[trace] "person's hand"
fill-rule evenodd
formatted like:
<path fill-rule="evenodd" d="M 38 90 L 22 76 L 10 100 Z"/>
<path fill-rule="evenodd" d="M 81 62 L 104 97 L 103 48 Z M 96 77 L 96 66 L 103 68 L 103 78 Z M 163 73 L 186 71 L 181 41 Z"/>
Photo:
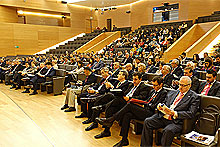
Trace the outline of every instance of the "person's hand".
<path fill-rule="evenodd" d="M 144 105 L 137 103 L 133 103 L 141 107 L 144 107 Z"/>
<path fill-rule="evenodd" d="M 91 88 L 86 91 L 89 91 L 87 92 L 91 94 L 96 92 L 95 91 L 95 90 Z"/>
<path fill-rule="evenodd" d="M 157 106 L 157 108 L 159 111 L 164 109 L 162 107 L 160 102 Z"/>
<path fill-rule="evenodd" d="M 109 82 L 106 82 L 105 84 L 107 89 L 111 88 L 112 87 L 114 86 Z"/>
<path fill-rule="evenodd" d="M 129 99 L 129 97 L 124 96 L 123 99 L 124 97 L 125 101 L 128 101 Z"/>
<path fill-rule="evenodd" d="M 174 111 L 169 109 L 164 109 L 163 111 L 167 114 L 173 116 L 174 115 Z"/>

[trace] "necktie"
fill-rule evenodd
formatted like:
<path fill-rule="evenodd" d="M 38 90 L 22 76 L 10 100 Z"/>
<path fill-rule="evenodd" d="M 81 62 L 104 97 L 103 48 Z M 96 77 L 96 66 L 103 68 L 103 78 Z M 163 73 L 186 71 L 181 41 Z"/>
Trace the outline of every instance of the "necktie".
<path fill-rule="evenodd" d="M 211 87 L 211 84 L 210 83 L 206 85 L 201 93 L 201 94 L 206 95 L 207 95 Z"/>
<path fill-rule="evenodd" d="M 131 97 L 132 97 L 134 92 L 136 88 L 136 86 L 134 86 L 131 90 L 126 96 Z"/>
<path fill-rule="evenodd" d="M 148 102 L 149 103 L 156 98 L 156 97 L 158 93 L 156 91 L 152 96 Z"/>
<path fill-rule="evenodd" d="M 176 98 L 171 106 L 173 106 L 175 109 L 175 107 L 183 97 L 183 93 L 180 92 L 178 96 Z"/>
<path fill-rule="evenodd" d="M 175 99 L 173 103 L 170 107 L 170 109 L 174 110 L 174 109 L 176 106 L 180 101 L 183 97 L 184 96 L 183 93 L 180 92 Z M 172 120 L 171 115 L 165 114 L 167 115 L 162 116 L 165 118 L 169 120 Z"/>
<path fill-rule="evenodd" d="M 119 82 L 116 87 L 117 89 L 121 84 L 121 82 Z"/>

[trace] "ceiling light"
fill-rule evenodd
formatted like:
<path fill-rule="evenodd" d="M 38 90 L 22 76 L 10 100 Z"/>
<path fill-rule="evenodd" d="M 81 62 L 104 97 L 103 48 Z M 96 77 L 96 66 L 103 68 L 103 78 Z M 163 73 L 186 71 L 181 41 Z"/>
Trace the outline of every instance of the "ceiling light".
<path fill-rule="evenodd" d="M 30 12 L 19 10 L 16 12 L 20 15 L 33 15 L 42 16 L 51 17 L 62 18 L 65 16 L 63 15 L 49 14 L 43 13 L 34 12 Z"/>
<path fill-rule="evenodd" d="M 74 3 L 84 1 L 86 0 L 62 0 L 68 3 Z"/>

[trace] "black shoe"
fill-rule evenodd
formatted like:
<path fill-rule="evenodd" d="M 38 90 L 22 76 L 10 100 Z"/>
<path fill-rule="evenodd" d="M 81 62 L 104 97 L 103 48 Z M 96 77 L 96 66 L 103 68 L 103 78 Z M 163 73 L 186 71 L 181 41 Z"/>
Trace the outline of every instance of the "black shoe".
<path fill-rule="evenodd" d="M 110 118 L 96 118 L 96 120 L 99 124 L 109 127 L 111 127 L 114 121 L 114 119 Z"/>
<path fill-rule="evenodd" d="M 61 106 L 61 110 L 63 110 L 69 108 L 69 107 L 66 103 L 65 106 L 64 104 L 62 108 Z"/>
<path fill-rule="evenodd" d="M 122 140 L 115 144 L 113 147 L 117 147 L 128 146 L 129 144 L 129 143 L 128 139 L 122 139 Z"/>
<path fill-rule="evenodd" d="M 75 118 L 82 118 L 87 117 L 87 115 L 83 113 L 82 112 L 79 116 L 75 116 Z"/>
<path fill-rule="evenodd" d="M 63 112 L 69 112 L 76 111 L 75 107 L 69 107 L 69 109 L 67 109 Z"/>
<path fill-rule="evenodd" d="M 103 105 L 98 105 L 100 106 L 96 106 L 92 107 L 92 110 L 101 111 L 105 110 L 104 109 Z"/>
<path fill-rule="evenodd" d="M 111 136 L 111 132 L 106 132 L 104 131 L 99 134 L 94 136 L 94 138 L 98 139 L 101 138 L 107 137 Z"/>
<path fill-rule="evenodd" d="M 30 94 L 28 95 L 35 95 L 39 93 L 36 92 L 34 92 Z"/>
<path fill-rule="evenodd" d="M 82 122 L 82 124 L 87 124 L 92 123 L 92 120 L 90 118 Z"/>
<path fill-rule="evenodd" d="M 93 122 L 89 127 L 85 128 L 85 131 L 89 131 L 93 129 L 98 127 L 98 124 Z"/>
<path fill-rule="evenodd" d="M 26 90 L 21 93 L 30 93 L 30 91 L 28 90 Z"/>
<path fill-rule="evenodd" d="M 15 87 L 15 90 L 21 89 L 21 87 L 19 85 L 16 89 Z"/>

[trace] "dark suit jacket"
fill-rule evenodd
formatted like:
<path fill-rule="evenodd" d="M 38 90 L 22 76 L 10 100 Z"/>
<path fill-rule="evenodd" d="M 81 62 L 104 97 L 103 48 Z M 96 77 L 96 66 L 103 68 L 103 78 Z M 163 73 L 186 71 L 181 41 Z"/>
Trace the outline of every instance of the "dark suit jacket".
<path fill-rule="evenodd" d="M 93 83 L 96 83 L 97 79 L 97 75 L 96 77 L 94 73 L 91 73 L 87 78 L 86 82 L 84 81 L 86 80 L 84 80 L 82 85 L 85 86 L 85 85 L 89 85 Z"/>
<path fill-rule="evenodd" d="M 113 73 L 111 77 L 113 78 L 117 78 L 120 71 L 120 69 L 116 69 L 116 71 L 112 71 L 112 73 Z"/>
<path fill-rule="evenodd" d="M 133 75 L 134 71 L 132 70 L 131 69 L 128 73 L 128 80 L 133 80 Z"/>
<path fill-rule="evenodd" d="M 151 66 L 147 73 L 155 73 L 157 70 L 158 69 L 154 67 L 156 66 Z"/>
<path fill-rule="evenodd" d="M 104 83 L 104 81 L 107 79 L 102 78 L 101 81 L 94 86 L 93 85 L 93 89 L 98 90 L 98 88 L 102 85 L 103 85 L 99 91 L 99 94 L 104 94 L 109 91 L 106 87 Z M 109 78 L 108 81 L 108 83 L 109 81 L 112 85 L 115 80 L 111 78 Z"/>
<path fill-rule="evenodd" d="M 101 60 L 96 64 L 95 65 L 93 68 L 95 70 L 100 70 L 103 66 L 104 68 L 104 64 L 102 60 Z"/>
<path fill-rule="evenodd" d="M 164 82 L 164 87 L 170 87 L 172 83 L 172 81 L 174 78 L 172 74 L 168 74 L 164 77 L 163 84 Z"/>
<path fill-rule="evenodd" d="M 174 109 L 174 111 L 176 111 L 178 115 L 178 118 L 176 119 L 172 119 L 172 121 L 176 124 L 183 124 L 183 120 L 186 119 L 193 118 L 198 110 L 199 108 L 200 103 L 200 99 L 196 93 L 194 91 L 190 90 L 189 90 L 180 101 Z M 166 97 L 164 102 L 166 105 L 166 106 L 170 108 L 170 107 L 173 103 L 179 93 L 179 91 L 177 90 L 173 90 L 169 92 L 168 91 L 167 97 Z M 163 117 L 164 115 L 163 113 L 159 112 L 159 116 Z"/>
<path fill-rule="evenodd" d="M 179 79 L 182 75 L 183 77 L 183 71 L 181 67 L 179 66 L 170 74 L 174 75 L 175 74 L 178 78 Z"/>
<path fill-rule="evenodd" d="M 192 76 L 191 78 L 192 82 L 191 90 L 192 90 L 197 93 L 198 93 L 199 88 L 200 84 L 199 80 L 196 76 Z"/>
<path fill-rule="evenodd" d="M 142 82 L 140 84 L 134 92 L 132 98 L 136 99 L 145 100 L 147 100 L 145 99 L 149 96 L 150 88 L 147 86 Z M 127 90 L 124 92 L 125 96 L 129 93 L 134 86 L 133 83 L 130 83 Z"/>
<path fill-rule="evenodd" d="M 56 75 L 56 71 L 52 66 L 48 74 L 46 71 L 45 75 L 46 73 L 45 77 L 52 77 Z M 47 72 L 49 70 L 48 68 Z"/>
<path fill-rule="evenodd" d="M 127 63 L 132 63 L 133 61 L 131 57 L 129 57 L 126 61 L 126 58 L 123 58 L 125 59 L 121 62 L 124 63 L 125 66 Z"/>
<path fill-rule="evenodd" d="M 220 83 L 217 81 L 215 81 L 209 91 L 207 95 L 209 96 L 213 96 L 220 97 Z M 199 91 L 199 93 L 200 95 L 206 85 L 207 83 L 208 82 L 204 82 L 200 84 Z"/>
<path fill-rule="evenodd" d="M 145 104 L 145 108 L 148 109 L 153 112 L 155 111 L 155 109 L 159 103 L 162 103 L 165 99 L 167 95 L 167 91 L 166 90 L 162 88 L 157 95 L 154 100 L 150 101 L 146 106 Z M 156 90 L 152 89 L 147 100 L 145 101 L 149 101 L 155 92 L 155 91 Z"/>
<path fill-rule="evenodd" d="M 128 89 L 129 83 L 126 79 L 126 81 L 120 85 L 117 89 L 120 89 L 124 92 Z M 115 89 L 117 85 L 118 85 L 119 81 L 117 81 L 119 80 L 115 81 L 113 85 L 114 87 Z"/>

